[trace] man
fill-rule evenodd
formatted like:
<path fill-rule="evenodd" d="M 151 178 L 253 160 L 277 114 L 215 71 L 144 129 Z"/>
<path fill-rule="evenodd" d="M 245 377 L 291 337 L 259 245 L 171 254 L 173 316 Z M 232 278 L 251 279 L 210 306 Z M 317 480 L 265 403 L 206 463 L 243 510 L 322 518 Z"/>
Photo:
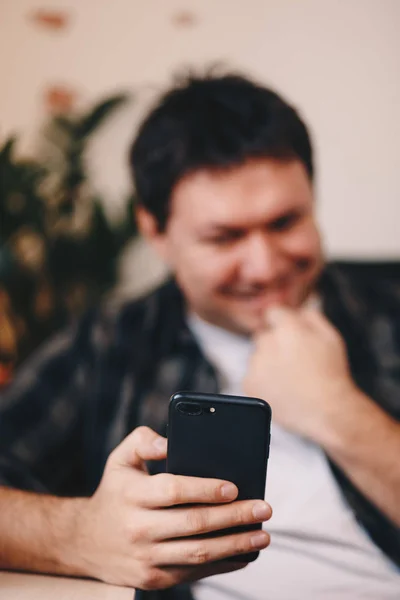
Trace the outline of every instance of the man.
<path fill-rule="evenodd" d="M 309 135 L 297 112 L 274 93 L 237 75 L 191 79 L 168 92 L 145 120 L 132 147 L 131 161 L 139 202 L 137 216 L 142 233 L 170 267 L 174 278 L 149 296 L 115 310 L 106 306 L 86 316 L 79 325 L 56 337 L 23 368 L 0 402 L 0 565 L 4 567 L 92 577 L 145 590 L 162 590 L 160 597 L 226 598 L 398 598 L 400 590 L 400 392 L 398 300 L 390 289 L 373 290 L 332 266 L 325 266 L 320 237 L 314 216 L 313 163 Z M 266 496 L 275 509 L 269 525 L 273 544 L 243 571 L 240 554 L 269 545 L 268 533 L 239 534 L 208 539 L 190 537 L 243 523 L 268 521 L 272 511 L 263 501 L 234 502 L 238 490 L 227 482 L 170 476 L 162 473 L 166 450 L 165 438 L 168 397 L 178 389 L 254 395 L 266 399 L 273 408 L 273 427 Z M 202 580 L 189 591 L 182 583 Z M 234 554 L 235 563 L 222 560 Z"/>

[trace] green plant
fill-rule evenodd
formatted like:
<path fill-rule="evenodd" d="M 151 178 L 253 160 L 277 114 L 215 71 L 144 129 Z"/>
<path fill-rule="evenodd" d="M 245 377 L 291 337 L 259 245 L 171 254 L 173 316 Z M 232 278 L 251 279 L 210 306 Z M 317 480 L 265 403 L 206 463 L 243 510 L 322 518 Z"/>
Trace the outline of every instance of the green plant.
<path fill-rule="evenodd" d="M 53 116 L 44 128 L 44 140 L 48 150 L 47 157 L 34 160 L 23 160 L 16 157 L 15 149 L 17 141 L 15 136 L 6 141 L 0 151 L 0 292 L 7 293 L 9 310 L 8 320 L 12 323 L 15 334 L 17 362 L 22 360 L 50 334 L 84 311 L 115 283 L 118 257 L 129 240 L 137 234 L 134 218 L 134 197 L 127 198 L 124 218 L 118 224 L 111 224 L 106 217 L 101 200 L 92 193 L 85 166 L 85 154 L 90 137 L 113 111 L 122 105 L 128 98 L 124 94 L 105 99 L 80 117 L 73 114 Z M 0 335 L 0 356 L 10 356 L 10 351 L 3 348 Z"/>

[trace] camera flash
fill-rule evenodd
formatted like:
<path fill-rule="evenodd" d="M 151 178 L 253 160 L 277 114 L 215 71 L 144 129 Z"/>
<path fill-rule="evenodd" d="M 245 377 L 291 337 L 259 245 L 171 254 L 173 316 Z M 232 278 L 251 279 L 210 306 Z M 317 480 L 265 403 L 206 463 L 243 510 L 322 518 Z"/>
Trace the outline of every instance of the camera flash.
<path fill-rule="evenodd" d="M 213 407 L 211 407 L 210 410 L 211 413 L 215 413 L 215 408 Z"/>

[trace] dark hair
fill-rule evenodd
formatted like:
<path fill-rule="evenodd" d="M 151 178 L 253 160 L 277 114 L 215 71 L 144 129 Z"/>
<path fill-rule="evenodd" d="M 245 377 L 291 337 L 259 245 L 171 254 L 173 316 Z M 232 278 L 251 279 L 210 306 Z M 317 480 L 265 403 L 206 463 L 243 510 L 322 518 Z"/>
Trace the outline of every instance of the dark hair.
<path fill-rule="evenodd" d="M 143 122 L 131 149 L 130 160 L 138 200 L 157 220 L 160 230 L 164 230 L 168 217 L 171 192 L 180 179 L 189 172 L 206 167 L 215 168 L 227 168 L 244 163 L 248 158 L 267 157 L 285 160 L 298 159 L 303 163 L 311 179 L 313 175 L 312 151 L 310 139 L 305 125 L 295 110 L 273 91 L 238 75 L 229 74 L 224 76 L 188 77 L 165 94 Z"/>

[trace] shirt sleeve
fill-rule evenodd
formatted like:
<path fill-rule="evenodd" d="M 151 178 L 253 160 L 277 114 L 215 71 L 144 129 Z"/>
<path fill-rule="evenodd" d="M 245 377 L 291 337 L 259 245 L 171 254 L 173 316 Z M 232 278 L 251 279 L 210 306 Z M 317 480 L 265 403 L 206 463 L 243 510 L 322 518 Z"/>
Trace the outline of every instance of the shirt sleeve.
<path fill-rule="evenodd" d="M 39 492 L 44 492 L 61 495 L 78 495 L 79 481 L 81 477 L 83 444 L 82 428 L 83 410 L 83 385 L 87 375 L 87 328 L 81 322 L 54 337 L 30 358 L 17 370 L 13 382 L 0 393 L 0 485 Z"/>

